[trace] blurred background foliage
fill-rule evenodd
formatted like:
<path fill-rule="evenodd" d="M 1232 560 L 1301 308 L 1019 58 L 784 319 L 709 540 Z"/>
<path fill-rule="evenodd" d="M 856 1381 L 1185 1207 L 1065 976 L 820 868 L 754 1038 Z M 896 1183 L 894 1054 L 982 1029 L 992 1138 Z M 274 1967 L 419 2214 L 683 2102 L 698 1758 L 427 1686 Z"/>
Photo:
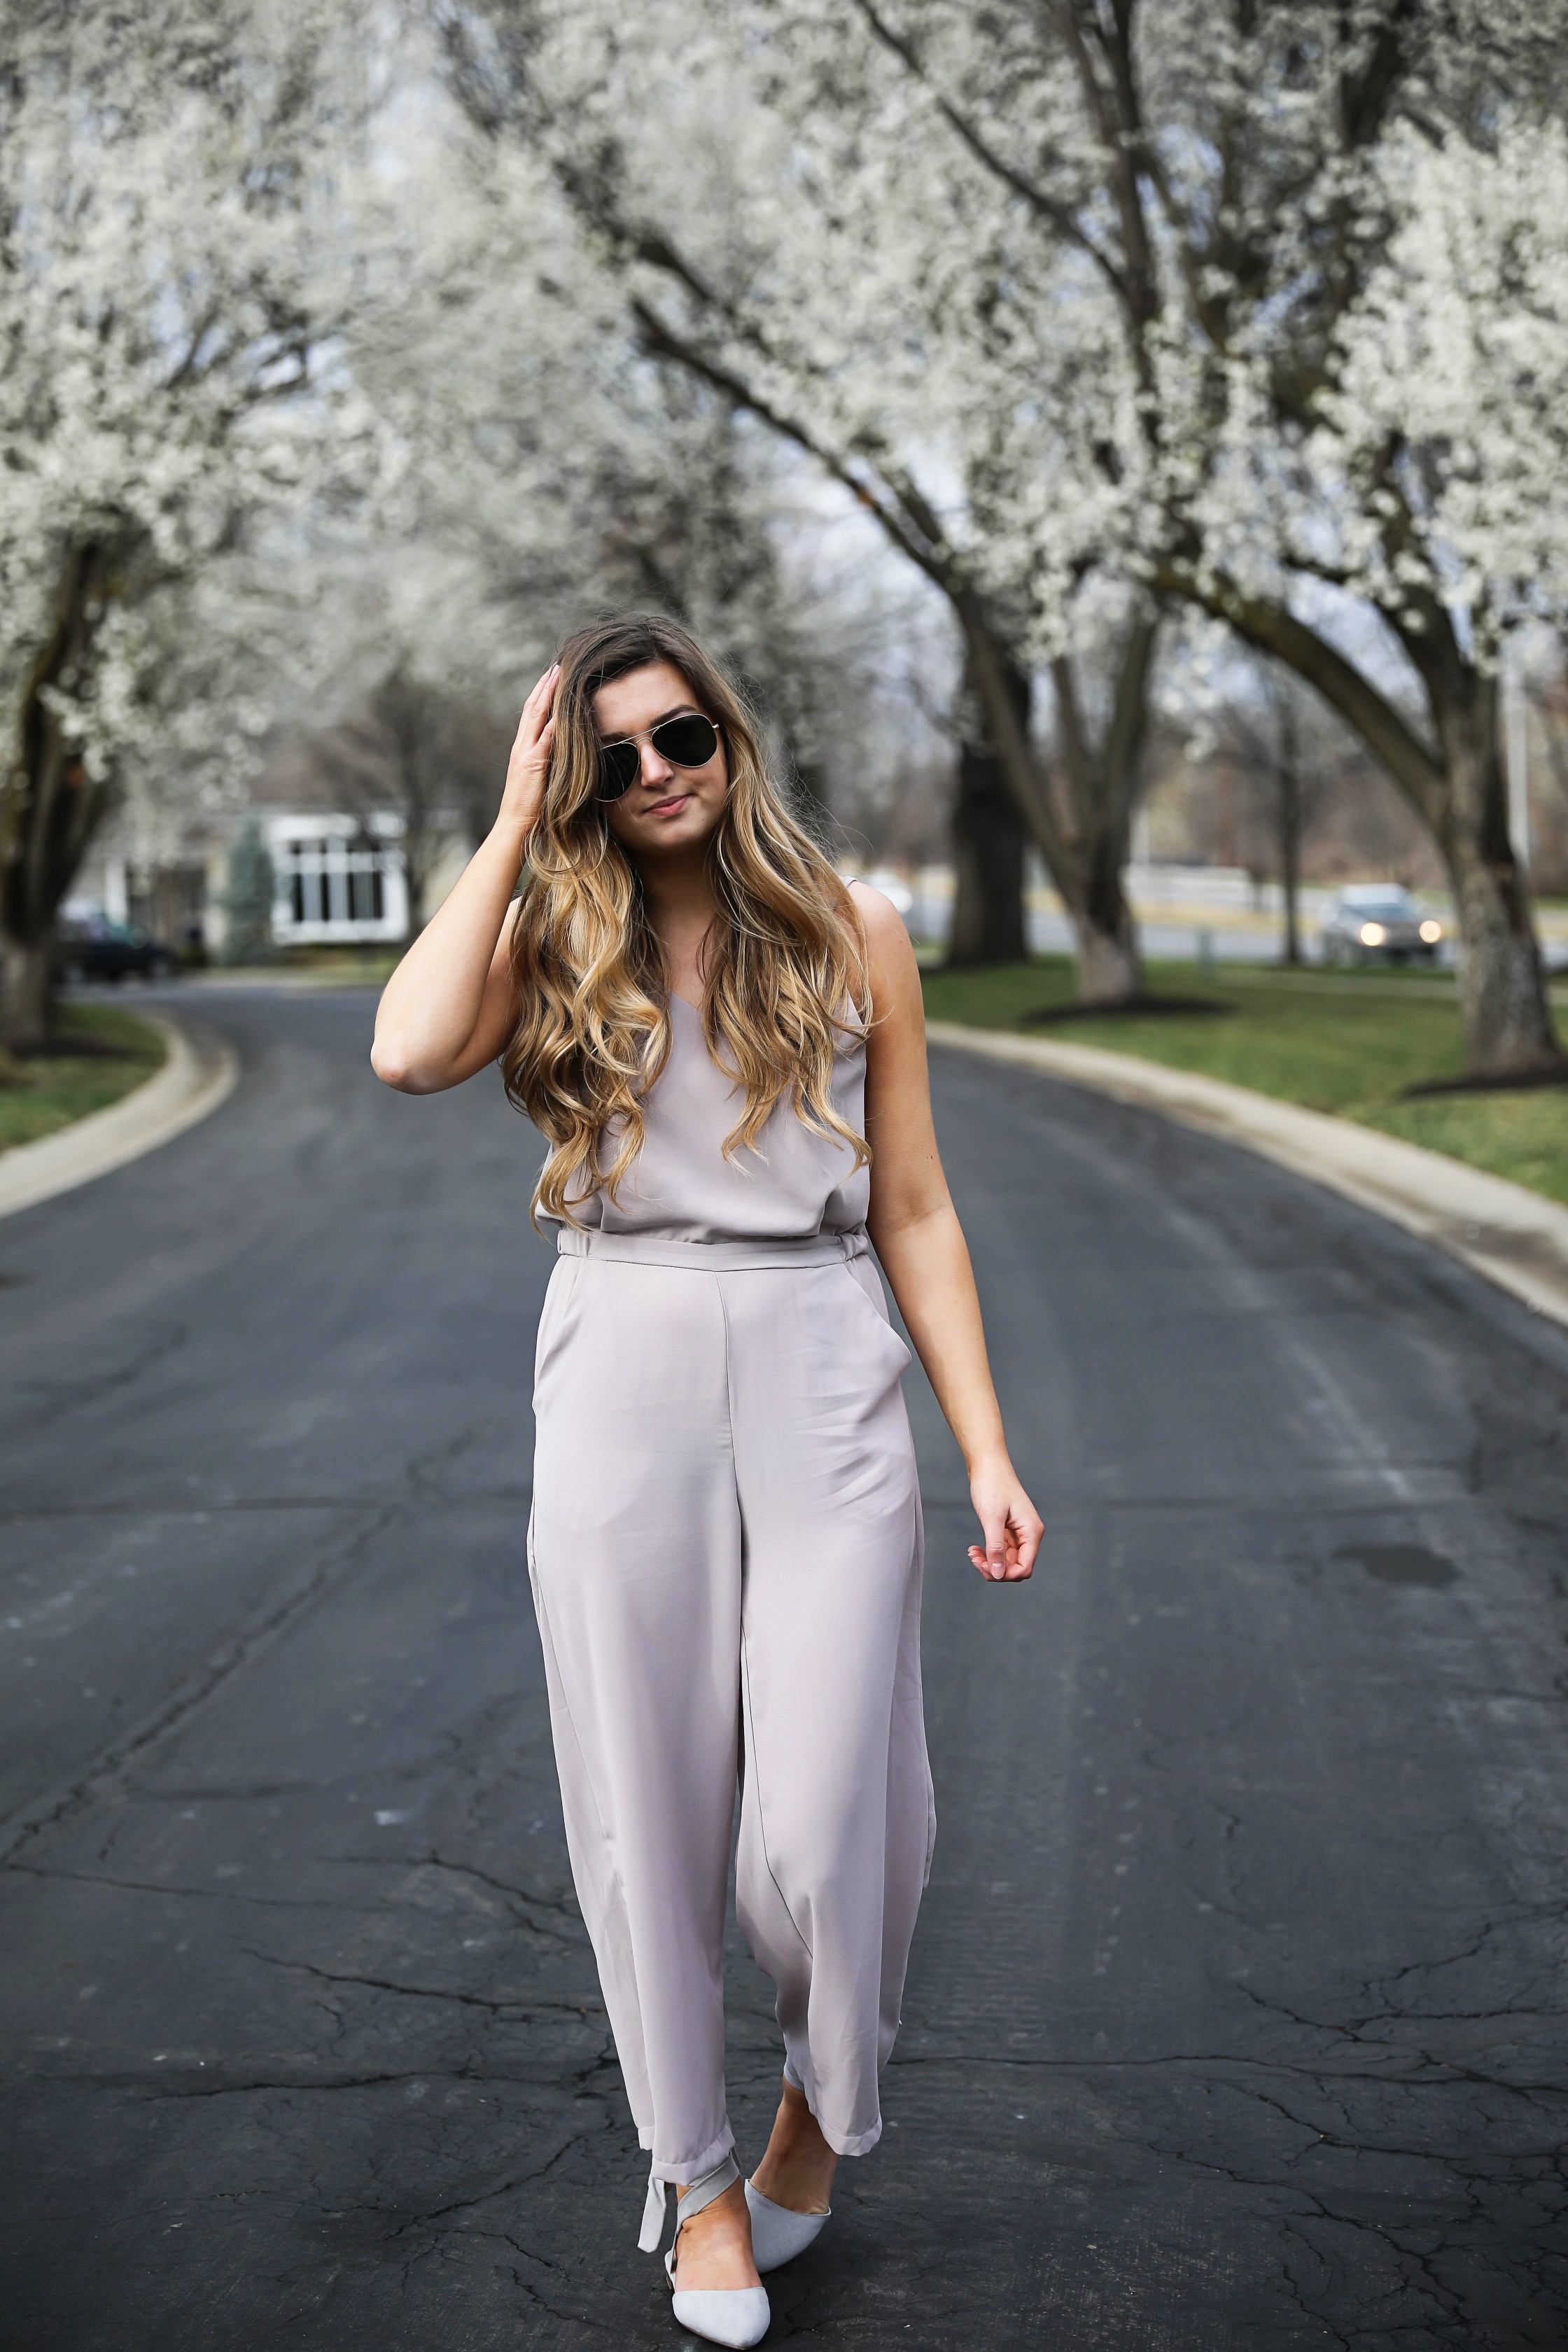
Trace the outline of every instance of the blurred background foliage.
<path fill-rule="evenodd" d="M 1027 893 L 1049 886 L 1081 1002 L 1134 1006 L 1147 988 L 1132 868 L 1207 863 L 1285 885 L 1284 950 L 1300 887 L 1359 872 L 1435 887 L 1453 911 L 1462 1066 L 1492 1078 L 1558 1066 L 1531 894 L 1568 893 L 1568 701 L 1562 660 L 1568 542 L 1568 3 L 1305 0 L 1286 17 L 1181 0 L 995 12 L 946 0 L 653 0 L 632 15 L 593 0 L 156 0 L 142 10 L 0 0 L 0 389 L 7 460 L 0 517 L 0 678 L 10 748 L 0 806 L 1 1030 L 14 1052 L 37 1052 L 49 1031 L 59 910 L 80 900 L 230 957 L 266 952 L 262 856 L 274 859 L 274 947 L 350 934 L 379 948 L 416 929 L 493 810 L 516 708 L 563 632 L 597 609 L 652 604 L 714 643 L 763 713 L 779 761 L 847 864 L 952 873 L 943 948 L 955 966 L 1015 962 L 1028 940 Z"/>

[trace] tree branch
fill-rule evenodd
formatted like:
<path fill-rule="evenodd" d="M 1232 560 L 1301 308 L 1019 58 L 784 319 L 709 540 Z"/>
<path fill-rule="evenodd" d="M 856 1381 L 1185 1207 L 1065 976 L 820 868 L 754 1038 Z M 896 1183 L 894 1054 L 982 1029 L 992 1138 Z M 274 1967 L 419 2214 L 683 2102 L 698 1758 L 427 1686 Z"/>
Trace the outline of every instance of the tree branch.
<path fill-rule="evenodd" d="M 1057 698 L 1063 754 L 1071 796 L 1079 813 L 1089 803 L 1092 787 L 1092 761 L 1077 688 L 1077 680 L 1070 658 L 1066 654 L 1055 656 L 1049 666 Z"/>
<path fill-rule="evenodd" d="M 1149 724 L 1149 689 L 1161 620 L 1158 611 L 1138 611 L 1123 641 L 1117 674 L 1114 703 L 1103 756 L 1107 788 L 1116 793 L 1123 808 L 1130 806 L 1133 783 Z"/>
<path fill-rule="evenodd" d="M 982 166 L 1092 261 L 1124 308 L 1131 294 L 1123 272 L 1079 221 L 1071 206 L 1049 195 L 1035 181 L 1002 156 L 964 112 L 952 100 L 935 88 L 913 43 L 883 17 L 872 0 L 852 0 L 875 37 L 897 58 L 929 93 L 935 107 L 968 151 Z"/>
<path fill-rule="evenodd" d="M 874 516 L 895 544 L 937 584 L 951 593 L 952 561 L 941 551 L 939 525 L 934 544 L 914 515 L 901 516 L 897 510 L 890 484 L 888 496 L 855 470 L 847 457 L 794 415 L 778 407 L 745 378 L 714 359 L 662 319 L 642 297 L 633 297 L 629 305 L 645 348 L 653 355 L 672 361 L 750 413 L 815 459 Z M 921 501 L 924 514 L 931 518 L 931 509 Z"/>
<path fill-rule="evenodd" d="M 974 686 L 984 712 L 987 735 L 1008 787 L 1069 910 L 1080 906 L 1082 896 L 1077 859 L 1061 829 L 1009 686 L 1008 660 L 998 648 L 995 634 L 977 593 L 965 584 L 947 590 L 963 631 Z"/>
<path fill-rule="evenodd" d="M 1277 599 L 1252 594 L 1223 574 L 1198 575 L 1173 564 L 1160 568 L 1154 584 L 1226 622 L 1246 643 L 1278 657 L 1321 695 L 1378 758 L 1427 824 L 1437 827 L 1445 770 L 1397 709 L 1346 656 Z"/>

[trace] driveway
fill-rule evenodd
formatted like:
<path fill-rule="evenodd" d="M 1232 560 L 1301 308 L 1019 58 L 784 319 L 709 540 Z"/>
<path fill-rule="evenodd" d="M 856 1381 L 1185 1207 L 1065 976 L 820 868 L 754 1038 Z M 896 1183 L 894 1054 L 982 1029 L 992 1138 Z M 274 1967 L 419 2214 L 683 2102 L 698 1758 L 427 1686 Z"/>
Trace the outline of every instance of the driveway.
<path fill-rule="evenodd" d="M 1052 1082 L 952 1056 L 935 1064 L 939 1128 L 974 1255 L 1016 1454 L 1049 1526 L 1034 1584 L 992 1590 L 973 1576 L 962 1467 L 918 1372 L 907 1380 L 928 1506 L 927 1698 L 941 1827 L 877 2152 L 842 2169 L 832 2228 L 774 2286 L 773 2341 L 945 2352 L 1556 2347 L 1568 2330 L 1563 2200 L 1568 1339 L 1415 1242 L 1245 1153 Z M 209 1122 L 138 1164 L 1 1225 L 0 2055 L 6 2087 L 0 2345 L 13 2352 L 408 2352 L 667 2345 L 676 2339 L 658 2267 L 634 2249 L 644 2183 L 566 1864 L 524 1563 L 533 1320 L 551 1260 L 525 1214 L 537 1146 L 489 1079 L 427 1102 L 391 1096 L 368 1073 L 369 996 L 209 991 L 200 1005 L 240 1046 L 242 1083 Z M 739 1945 L 731 1955 L 731 2086 L 743 2154 L 761 2148 L 780 2049 L 764 1986 Z"/>

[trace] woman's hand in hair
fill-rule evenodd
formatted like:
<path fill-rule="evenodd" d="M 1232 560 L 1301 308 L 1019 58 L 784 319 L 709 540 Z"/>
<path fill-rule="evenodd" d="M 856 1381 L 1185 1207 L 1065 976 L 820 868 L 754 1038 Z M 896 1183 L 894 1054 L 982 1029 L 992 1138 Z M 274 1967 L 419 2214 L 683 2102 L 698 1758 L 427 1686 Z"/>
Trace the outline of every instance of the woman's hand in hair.
<path fill-rule="evenodd" d="M 525 839 L 537 822 L 543 798 L 554 732 L 553 700 L 560 672 L 560 664 L 554 664 L 541 677 L 524 704 L 510 759 L 498 823 L 521 827 Z"/>

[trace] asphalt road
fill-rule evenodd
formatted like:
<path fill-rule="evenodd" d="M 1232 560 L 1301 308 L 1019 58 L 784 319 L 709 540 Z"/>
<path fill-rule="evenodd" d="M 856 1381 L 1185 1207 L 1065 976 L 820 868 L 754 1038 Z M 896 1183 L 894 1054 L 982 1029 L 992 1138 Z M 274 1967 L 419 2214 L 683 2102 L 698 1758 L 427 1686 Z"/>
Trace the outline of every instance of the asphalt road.
<path fill-rule="evenodd" d="M 917 1373 L 908 1380 L 929 1507 L 928 1702 L 941 1829 L 878 2151 L 842 2170 L 831 2230 L 774 2287 L 775 2343 L 1113 2352 L 1559 2346 L 1568 2332 L 1563 2003 L 1568 1339 L 1397 1232 L 1244 1154 L 1047 1081 L 944 1056 L 936 1070 L 940 1129 L 973 1248 L 1016 1451 L 1050 1528 L 1034 1585 L 996 1591 L 973 1577 L 959 1462 Z M 379 1089 L 365 1066 L 368 997 L 203 994 L 244 1052 L 241 1087 L 207 1124 L 137 1165 L 1 1225 L 0 1962 L 4 2352 L 420 2352 L 666 2345 L 675 2337 L 658 2265 L 634 2250 L 643 2181 L 563 1853 L 524 1559 L 532 1322 L 550 1260 L 524 1217 L 535 1146 L 489 1081 L 426 1103 Z M 764 1986 L 734 1951 L 731 2082 L 743 2154 L 762 2146 L 779 2058 Z"/>

